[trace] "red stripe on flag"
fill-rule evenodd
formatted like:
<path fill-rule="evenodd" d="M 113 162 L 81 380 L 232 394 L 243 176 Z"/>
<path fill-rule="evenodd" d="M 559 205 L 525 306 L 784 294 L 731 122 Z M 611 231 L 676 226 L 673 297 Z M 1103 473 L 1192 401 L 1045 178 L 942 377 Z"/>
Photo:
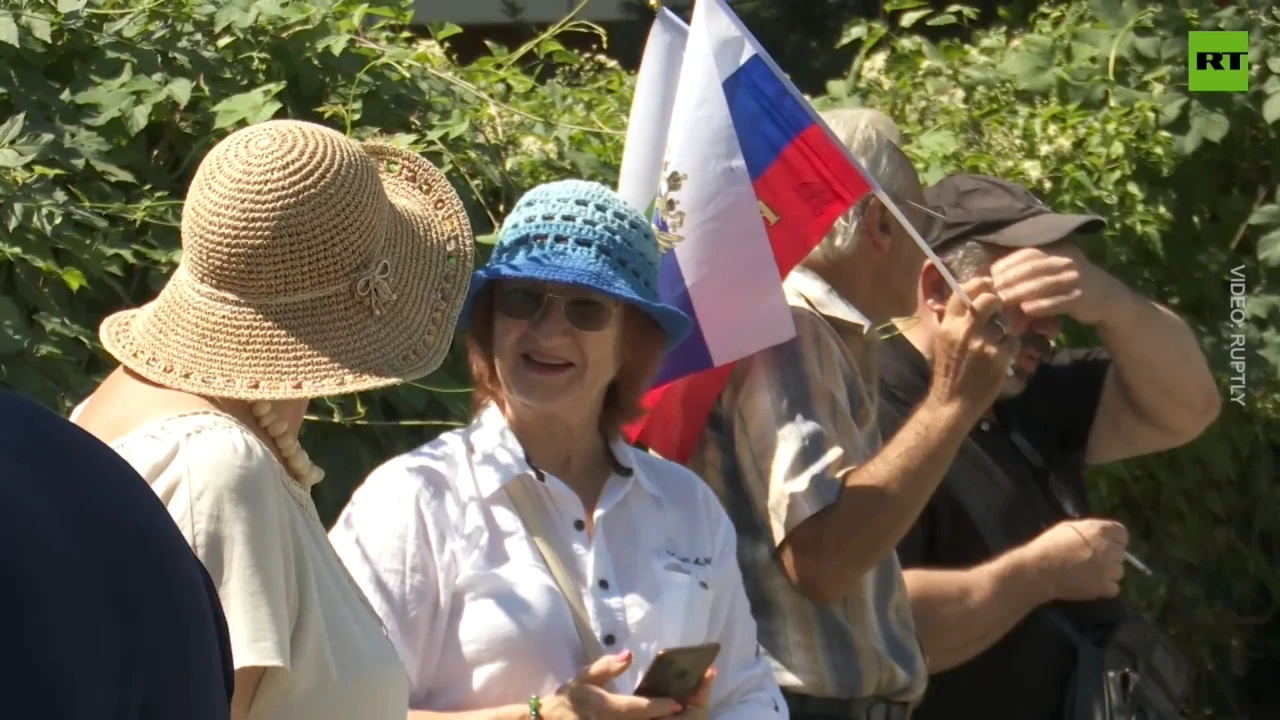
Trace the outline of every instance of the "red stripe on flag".
<path fill-rule="evenodd" d="M 836 220 L 855 203 L 870 192 L 870 186 L 841 148 L 835 147 L 821 126 L 814 124 L 796 137 L 778 156 L 766 172 L 759 176 L 752 185 L 762 205 L 761 210 L 780 276 L 784 277 L 818 245 Z"/>
<path fill-rule="evenodd" d="M 718 399 L 731 378 L 734 364 L 730 363 L 682 378 L 650 391 L 644 399 L 646 413 L 644 417 L 623 429 L 630 442 L 640 442 L 667 459 L 682 464 L 687 464 L 697 446 L 706 422 Z"/>

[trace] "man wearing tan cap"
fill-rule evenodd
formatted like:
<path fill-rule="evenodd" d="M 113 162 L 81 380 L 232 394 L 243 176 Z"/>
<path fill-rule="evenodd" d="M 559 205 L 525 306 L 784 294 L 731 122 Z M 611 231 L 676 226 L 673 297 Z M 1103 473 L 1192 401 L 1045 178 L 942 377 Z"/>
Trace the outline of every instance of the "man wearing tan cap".
<path fill-rule="evenodd" d="M 1086 258 L 1071 238 L 1100 232 L 1106 225 L 1098 216 L 1055 214 L 1025 188 L 990 177 L 955 174 L 925 191 L 927 200 L 948 218 L 932 247 L 960 282 L 988 276 L 1003 301 L 1010 333 L 1021 340 L 1013 369 L 998 399 L 972 430 L 943 483 L 898 549 L 916 623 L 930 666 L 929 690 L 915 717 L 930 720 L 970 715 L 988 720 L 1060 720 L 1068 709 L 1091 704 L 1087 686 L 1069 684 L 1077 669 L 1077 649 L 1068 626 L 1084 639 L 1107 633 L 1128 616 L 1118 597 L 1126 559 L 1127 531 L 1117 522 L 1089 517 L 1084 467 L 1174 448 L 1195 439 L 1217 415 L 1220 403 L 1216 385 L 1192 330 L 1171 311 L 1139 295 Z M 936 269 L 925 263 L 917 276 L 915 322 L 879 348 L 883 371 L 880 419 L 888 436 L 927 394 L 933 348 L 950 291 Z M 1085 349 L 1053 349 L 1063 316 L 1096 329 L 1103 346 Z M 1138 682 L 1159 685 L 1172 675 L 1153 666 Z M 989 540 L 999 533 L 1007 551 L 994 551 Z M 1177 716 L 1147 706 L 1151 718 Z M 1173 699 L 1177 687 L 1158 687 L 1156 691 Z M 1051 604 L 1053 616 L 1035 609 Z"/>

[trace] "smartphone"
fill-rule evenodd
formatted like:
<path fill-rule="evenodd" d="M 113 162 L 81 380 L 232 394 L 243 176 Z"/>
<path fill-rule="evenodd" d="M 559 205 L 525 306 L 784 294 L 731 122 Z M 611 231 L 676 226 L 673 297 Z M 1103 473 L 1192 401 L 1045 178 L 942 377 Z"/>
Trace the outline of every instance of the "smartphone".
<path fill-rule="evenodd" d="M 634 695 L 652 698 L 668 698 L 686 706 L 689 701 L 697 692 L 705 674 L 712 666 L 721 648 L 719 643 L 712 642 L 702 644 L 666 649 L 657 654 L 636 689 Z"/>

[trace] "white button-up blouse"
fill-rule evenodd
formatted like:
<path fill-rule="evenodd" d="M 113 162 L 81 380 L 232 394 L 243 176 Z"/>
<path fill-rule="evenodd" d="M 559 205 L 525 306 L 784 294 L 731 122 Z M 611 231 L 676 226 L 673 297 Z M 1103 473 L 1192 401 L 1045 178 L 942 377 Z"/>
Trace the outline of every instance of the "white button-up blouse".
<path fill-rule="evenodd" d="M 594 538 L 585 533 L 584 508 L 574 491 L 548 473 L 540 483 L 500 411 L 492 406 L 466 428 L 446 434 L 377 468 L 355 493 L 329 535 L 334 547 L 381 617 L 408 672 L 412 710 L 463 711 L 526 703 L 531 695 L 550 696 L 587 663 L 571 611 L 504 489 L 507 483 L 528 483 L 546 521 L 546 532 L 589 612 L 589 621 L 606 652 L 632 651 L 635 661 L 609 690 L 630 695 L 655 654 L 662 649 L 713 641 L 721 644 L 709 718 L 787 718 L 787 711 L 766 658 L 758 652 L 757 635 L 737 562 L 735 530 L 714 493 L 689 470 L 616 441 L 612 450 L 632 473 L 609 478 L 594 513 Z"/>

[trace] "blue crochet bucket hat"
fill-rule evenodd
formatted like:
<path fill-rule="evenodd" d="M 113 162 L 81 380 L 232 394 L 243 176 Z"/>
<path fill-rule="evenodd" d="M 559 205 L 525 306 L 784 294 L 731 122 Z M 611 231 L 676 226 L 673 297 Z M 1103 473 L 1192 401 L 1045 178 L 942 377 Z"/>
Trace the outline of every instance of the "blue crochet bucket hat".
<path fill-rule="evenodd" d="M 477 296 L 492 279 L 513 279 L 560 283 L 587 289 L 635 306 L 653 319 L 665 333 L 667 349 L 675 347 L 692 329 L 692 319 L 676 308 L 661 302 L 658 291 L 659 248 L 651 224 L 615 193 L 599 183 L 580 180 L 564 180 L 538 186 L 524 195 L 505 219 L 488 265 L 474 272 L 459 324 L 466 327 Z"/>

